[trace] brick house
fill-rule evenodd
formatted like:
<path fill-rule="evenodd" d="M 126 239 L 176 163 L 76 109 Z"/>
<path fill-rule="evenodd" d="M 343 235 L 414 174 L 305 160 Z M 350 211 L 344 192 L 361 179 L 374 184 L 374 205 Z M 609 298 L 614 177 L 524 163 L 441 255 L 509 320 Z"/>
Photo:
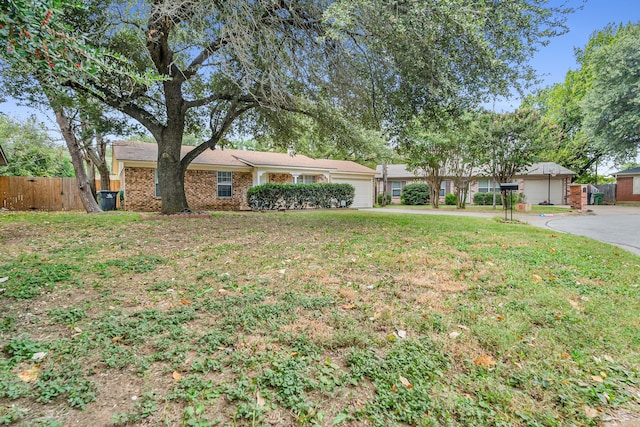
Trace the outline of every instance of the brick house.
<path fill-rule="evenodd" d="M 314 159 L 301 155 L 226 149 L 218 149 L 204 151 L 189 166 L 185 174 L 185 193 L 190 207 L 196 210 L 250 210 L 246 198 L 247 189 L 252 186 L 268 183 L 348 183 L 354 186 L 355 192 L 353 207 L 371 207 L 373 203 L 373 184 L 375 171 L 357 163 L 349 161 Z M 125 209 L 135 211 L 159 211 L 161 207 L 161 197 L 157 176 L 157 166 L 158 146 L 154 143 L 116 141 L 113 145 L 113 174 L 119 177 L 125 200 Z M 182 146 L 183 156 L 194 147 Z"/>
<path fill-rule="evenodd" d="M 640 202 L 640 167 L 639 167 L 617 172 L 613 174 L 616 178 L 616 202 Z"/>
<path fill-rule="evenodd" d="M 524 196 L 527 203 L 537 204 L 545 202 L 564 205 L 568 203 L 569 187 L 575 173 L 570 170 L 552 162 L 533 163 L 525 172 L 515 176 L 513 181 L 519 183 L 519 190 Z M 386 193 L 392 195 L 392 203 L 400 203 L 400 197 L 403 187 L 412 183 L 426 183 L 425 177 L 408 170 L 406 164 L 398 164 L 394 165 L 387 165 L 387 186 Z M 495 188 L 499 193 L 499 186 L 495 181 L 480 170 L 475 175 L 468 183 L 469 187 L 468 202 L 472 202 L 474 194 L 480 192 L 493 192 Z M 454 180 L 445 173 L 440 190 L 440 198 L 442 202 L 446 195 L 455 192 Z M 382 165 L 378 165 L 376 171 L 376 197 L 383 192 L 384 188 L 382 174 Z"/>

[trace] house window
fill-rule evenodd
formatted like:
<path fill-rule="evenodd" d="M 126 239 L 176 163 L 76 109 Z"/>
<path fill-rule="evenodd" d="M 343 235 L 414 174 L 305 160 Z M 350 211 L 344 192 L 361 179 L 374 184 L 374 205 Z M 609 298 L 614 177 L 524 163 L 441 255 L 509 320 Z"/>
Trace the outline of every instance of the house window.
<path fill-rule="evenodd" d="M 478 192 L 484 193 L 489 192 L 494 192 L 494 190 L 499 190 L 499 187 L 493 179 L 480 179 L 479 182 Z"/>
<path fill-rule="evenodd" d="M 633 181 L 632 194 L 636 195 L 640 194 L 640 177 L 636 177 L 633 177 Z"/>
<path fill-rule="evenodd" d="M 217 171 L 217 197 L 222 198 L 232 198 L 232 172 L 227 172 Z"/>
<path fill-rule="evenodd" d="M 297 181 L 294 177 L 293 181 L 298 184 L 312 184 L 316 183 L 316 176 L 314 175 L 301 175 L 297 177 Z"/>
<path fill-rule="evenodd" d="M 160 197 L 160 192 L 158 174 L 158 168 L 154 169 L 154 177 L 155 187 L 155 191 L 154 193 L 155 197 Z"/>
<path fill-rule="evenodd" d="M 447 182 L 443 181 L 441 183 L 439 194 L 440 197 L 444 197 L 445 196 L 446 188 L 446 183 Z"/>
<path fill-rule="evenodd" d="M 392 197 L 398 197 L 401 195 L 402 187 L 402 182 L 398 181 L 392 181 L 391 184 L 391 193 Z"/>

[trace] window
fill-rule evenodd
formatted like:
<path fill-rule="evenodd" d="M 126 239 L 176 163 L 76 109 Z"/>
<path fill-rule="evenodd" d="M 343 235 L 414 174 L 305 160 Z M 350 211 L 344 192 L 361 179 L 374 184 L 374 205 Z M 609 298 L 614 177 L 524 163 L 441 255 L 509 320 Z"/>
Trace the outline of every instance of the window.
<path fill-rule="evenodd" d="M 232 172 L 227 172 L 217 171 L 217 197 L 222 198 L 232 198 Z"/>
<path fill-rule="evenodd" d="M 632 190 L 632 194 L 636 195 L 639 194 L 640 194 L 640 177 L 636 176 L 634 176 L 633 179 Z"/>
<path fill-rule="evenodd" d="M 312 184 L 316 183 L 316 176 L 314 175 L 301 175 L 297 177 L 297 181 L 294 177 L 292 181 L 298 184 Z"/>
<path fill-rule="evenodd" d="M 402 182 L 400 181 L 392 181 L 391 184 L 391 193 L 392 197 L 398 197 L 401 195 L 402 187 Z"/>
<path fill-rule="evenodd" d="M 158 174 L 158 169 L 154 169 L 154 177 L 155 187 L 155 191 L 154 193 L 155 197 L 160 197 L 160 192 Z"/>
<path fill-rule="evenodd" d="M 446 188 L 446 183 L 447 182 L 443 181 L 441 183 L 439 194 L 440 197 L 444 197 L 445 196 Z"/>
<path fill-rule="evenodd" d="M 494 192 L 494 189 L 499 192 L 499 184 L 498 186 L 494 179 L 480 179 L 479 182 L 478 192 L 486 193 L 487 192 Z"/>

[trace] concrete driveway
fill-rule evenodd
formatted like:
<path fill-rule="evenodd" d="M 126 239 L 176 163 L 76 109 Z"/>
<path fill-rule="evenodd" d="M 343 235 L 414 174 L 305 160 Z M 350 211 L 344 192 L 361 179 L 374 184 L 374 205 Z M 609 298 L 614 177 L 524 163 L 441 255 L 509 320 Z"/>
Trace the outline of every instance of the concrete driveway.
<path fill-rule="evenodd" d="M 622 206 L 589 206 L 589 212 L 583 214 L 567 213 L 543 216 L 532 214 L 514 213 L 513 218 L 532 225 L 546 228 L 561 232 L 579 235 L 615 245 L 634 253 L 640 256 L 640 207 Z M 500 209 L 495 212 L 480 212 L 437 210 L 394 209 L 390 208 L 382 209 L 373 208 L 364 210 L 373 211 L 421 214 L 467 216 L 491 218 L 504 215 Z"/>
<path fill-rule="evenodd" d="M 572 215 L 549 218 L 544 224 L 548 228 L 559 231 L 587 237 L 604 242 L 610 243 L 640 255 L 640 207 L 610 206 L 590 206 L 592 214 Z"/>

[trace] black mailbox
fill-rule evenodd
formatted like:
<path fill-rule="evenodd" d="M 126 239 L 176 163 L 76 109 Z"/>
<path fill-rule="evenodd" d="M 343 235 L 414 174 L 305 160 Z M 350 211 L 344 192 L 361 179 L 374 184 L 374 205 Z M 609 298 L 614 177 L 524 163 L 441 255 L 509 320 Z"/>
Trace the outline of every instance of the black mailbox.
<path fill-rule="evenodd" d="M 500 190 L 503 191 L 514 191 L 518 190 L 519 186 L 518 183 L 500 183 Z"/>

